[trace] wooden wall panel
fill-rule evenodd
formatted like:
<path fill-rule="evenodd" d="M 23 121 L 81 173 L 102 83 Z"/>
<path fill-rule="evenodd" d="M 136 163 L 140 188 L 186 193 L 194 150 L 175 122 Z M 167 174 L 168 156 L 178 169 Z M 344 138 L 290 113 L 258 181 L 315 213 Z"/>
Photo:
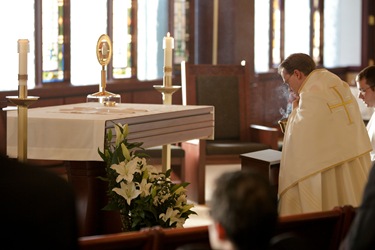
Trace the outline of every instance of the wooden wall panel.
<path fill-rule="evenodd" d="M 65 104 L 81 103 L 86 102 L 87 98 L 87 95 L 82 95 L 82 96 L 66 97 L 64 103 Z"/>
<path fill-rule="evenodd" d="M 40 97 L 35 103 L 30 106 L 30 108 L 42 107 L 49 106 L 61 105 L 65 103 L 64 98 L 65 97 L 55 98 L 50 98 Z"/>
<path fill-rule="evenodd" d="M 269 73 L 255 76 L 255 81 L 250 84 L 251 88 L 250 92 L 251 106 L 250 105 L 251 119 L 252 123 L 260 124 L 275 127 L 279 127 L 277 122 L 282 116 L 281 109 L 286 109 L 288 96 L 285 88 L 282 87 L 282 81 L 279 75 L 275 72 L 276 73 Z"/>

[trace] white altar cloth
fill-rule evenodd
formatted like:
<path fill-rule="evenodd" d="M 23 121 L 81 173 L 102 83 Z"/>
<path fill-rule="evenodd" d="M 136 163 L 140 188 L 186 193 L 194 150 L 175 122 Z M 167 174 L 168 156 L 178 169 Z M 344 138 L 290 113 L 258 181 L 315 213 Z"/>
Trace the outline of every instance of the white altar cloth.
<path fill-rule="evenodd" d="M 84 161 L 102 161 L 98 153 L 98 147 L 102 152 L 104 145 L 104 140 L 106 128 L 113 128 L 114 123 L 129 123 L 129 133 L 128 138 L 130 142 L 143 142 L 143 148 L 180 142 L 195 139 L 213 139 L 214 133 L 214 106 L 193 106 L 149 104 L 118 104 L 114 107 L 106 107 L 101 104 L 92 102 L 36 108 L 29 108 L 28 113 L 28 140 L 27 159 Z M 9 157 L 17 158 L 17 130 L 18 126 L 17 111 L 7 111 L 7 153 Z"/>

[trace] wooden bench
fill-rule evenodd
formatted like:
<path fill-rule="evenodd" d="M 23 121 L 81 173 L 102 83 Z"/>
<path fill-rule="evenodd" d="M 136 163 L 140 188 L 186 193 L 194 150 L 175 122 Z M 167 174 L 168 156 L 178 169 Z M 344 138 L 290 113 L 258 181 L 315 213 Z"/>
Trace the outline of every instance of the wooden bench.
<path fill-rule="evenodd" d="M 352 223 L 356 215 L 357 209 L 358 208 L 349 205 L 341 207 L 343 211 L 344 215 L 344 216 L 341 227 L 341 236 L 340 234 L 341 242 L 345 237 L 346 235 L 349 231 Z"/>
<path fill-rule="evenodd" d="M 348 231 L 351 223 L 354 217 L 355 209 L 351 206 L 345 206 L 341 207 L 336 207 L 332 210 L 320 212 L 309 213 L 279 217 L 279 223 L 276 234 L 293 233 L 306 241 L 312 249 L 329 250 L 337 249 Z"/>
<path fill-rule="evenodd" d="M 198 226 L 200 227 L 183 228 L 169 229 L 159 230 L 159 246 L 153 250 L 163 249 L 164 250 L 174 250 L 181 246 L 193 244 L 191 245 L 198 245 L 203 247 L 210 248 L 208 229 L 208 226 Z"/>
<path fill-rule="evenodd" d="M 79 245 L 81 250 L 118 250 L 122 249 L 133 250 L 158 250 L 162 249 L 164 250 L 175 249 L 181 246 L 193 244 L 209 247 L 208 226 L 198 226 L 200 227 L 182 228 L 171 229 L 153 228 L 144 231 L 130 232 L 91 236 L 84 236 L 79 238 Z"/>
<path fill-rule="evenodd" d="M 200 227 L 180 228 L 172 229 L 152 228 L 144 231 L 91 236 L 79 237 L 80 250 L 111 250 L 128 249 L 157 250 L 161 249 L 166 250 L 174 250 L 181 246 L 192 245 L 198 245 L 210 249 L 208 226 L 198 226 Z M 330 250 L 337 250 L 341 242 L 347 233 L 354 218 L 356 209 L 351 206 L 343 206 L 341 207 L 336 207 L 332 210 L 328 211 L 309 213 L 279 217 L 279 224 L 275 236 L 291 233 L 302 239 L 309 245 L 309 249 Z"/>
<path fill-rule="evenodd" d="M 84 236 L 79 238 L 79 245 L 81 250 L 121 250 L 125 249 L 130 250 L 150 250 L 154 248 L 155 239 L 154 232 L 150 231 L 139 231 L 137 232 L 132 232 L 109 234 L 104 235 L 88 236 Z"/>

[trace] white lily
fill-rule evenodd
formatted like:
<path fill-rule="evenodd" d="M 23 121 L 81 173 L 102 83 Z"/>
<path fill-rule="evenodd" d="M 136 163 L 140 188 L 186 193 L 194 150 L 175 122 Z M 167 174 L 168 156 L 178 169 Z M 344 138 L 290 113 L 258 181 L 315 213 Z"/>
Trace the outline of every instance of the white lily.
<path fill-rule="evenodd" d="M 163 195 L 160 200 L 160 203 L 164 203 L 170 196 L 171 198 L 171 194 L 170 193 L 166 193 L 168 194 Z"/>
<path fill-rule="evenodd" d="M 127 165 L 124 161 L 117 164 L 115 164 L 111 165 L 111 169 L 113 169 L 119 174 L 116 179 L 117 184 L 118 183 L 123 180 L 125 180 L 128 182 L 132 182 L 134 176 L 133 176 L 135 172 L 140 172 L 139 168 L 138 170 L 137 167 L 136 162 L 132 161 L 128 162 Z"/>
<path fill-rule="evenodd" d="M 195 206 L 193 205 L 195 204 L 187 204 L 183 206 L 181 212 L 182 213 L 186 212 Z"/>
<path fill-rule="evenodd" d="M 141 191 L 136 189 L 135 183 L 133 182 L 126 184 L 123 182 L 120 183 L 121 188 L 113 188 L 112 190 L 125 199 L 126 199 L 128 205 L 130 205 L 132 200 L 136 198 L 141 192 Z"/>
<path fill-rule="evenodd" d="M 187 198 L 185 194 L 181 194 L 176 201 L 176 206 L 180 207 L 184 206 L 185 203 L 186 205 L 187 199 Z"/>
<path fill-rule="evenodd" d="M 174 221 L 178 222 L 176 224 L 176 228 L 182 228 L 184 224 L 186 219 L 185 218 L 177 217 L 176 217 Z"/>
<path fill-rule="evenodd" d="M 174 193 L 179 194 L 183 193 L 185 190 L 186 189 L 182 186 L 178 188 Z"/>
<path fill-rule="evenodd" d="M 179 212 L 178 210 L 174 210 L 172 207 L 169 207 L 166 212 L 167 213 L 163 213 L 159 215 L 159 219 L 160 218 L 165 222 L 169 219 L 170 219 L 170 223 L 168 224 L 172 225 L 174 222 L 178 221 L 178 217 L 176 216 L 180 213 Z"/>
<path fill-rule="evenodd" d="M 140 190 L 141 192 L 141 196 L 144 197 L 150 195 L 150 191 L 152 184 L 153 183 L 149 183 L 148 184 L 147 179 L 143 178 L 140 184 L 139 185 Z"/>
<path fill-rule="evenodd" d="M 157 173 L 157 169 L 153 165 L 149 165 L 145 164 L 143 166 L 143 171 L 144 175 L 143 173 L 144 178 L 149 178 L 151 182 L 155 180 L 158 176 Z"/>

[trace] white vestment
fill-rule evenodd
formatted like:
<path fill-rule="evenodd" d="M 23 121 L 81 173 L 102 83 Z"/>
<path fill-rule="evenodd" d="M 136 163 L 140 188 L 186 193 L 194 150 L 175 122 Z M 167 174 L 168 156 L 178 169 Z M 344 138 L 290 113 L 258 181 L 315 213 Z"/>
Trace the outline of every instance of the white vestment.
<path fill-rule="evenodd" d="M 368 134 L 372 145 L 371 157 L 371 161 L 374 162 L 375 160 L 375 113 L 373 113 L 367 125 Z"/>
<path fill-rule="evenodd" d="M 363 190 L 371 165 L 370 157 L 371 145 L 366 128 L 362 119 L 358 104 L 351 92 L 348 84 L 335 75 L 325 69 L 317 69 L 310 74 L 299 89 L 299 103 L 289 116 L 284 137 L 279 177 L 279 212 L 281 216 L 285 215 L 330 210 L 336 206 L 349 205 L 358 206 L 361 202 Z"/>

